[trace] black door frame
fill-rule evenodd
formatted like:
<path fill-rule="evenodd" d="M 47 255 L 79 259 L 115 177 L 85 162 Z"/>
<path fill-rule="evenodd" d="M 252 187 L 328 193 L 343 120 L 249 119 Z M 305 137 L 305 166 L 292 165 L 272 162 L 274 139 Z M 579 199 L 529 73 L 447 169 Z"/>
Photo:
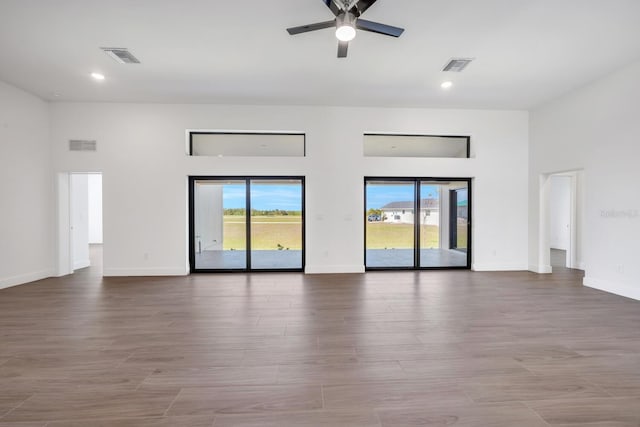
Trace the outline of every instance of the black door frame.
<path fill-rule="evenodd" d="M 467 270 L 471 269 L 472 249 L 472 178 L 446 177 L 380 177 L 364 176 L 364 255 L 365 271 L 413 270 L 451 270 L 460 269 Z M 367 183 L 371 181 L 386 181 L 412 183 L 414 184 L 414 265 L 409 267 L 371 267 L 367 266 L 367 214 Z M 421 181 L 446 182 L 463 182 L 467 183 L 468 195 L 468 216 L 467 239 L 467 261 L 465 266 L 448 266 L 426 267 L 420 266 L 420 220 L 419 215 L 421 199 Z"/>
<path fill-rule="evenodd" d="M 262 272 L 303 272 L 305 267 L 306 260 L 305 247 L 305 235 L 306 231 L 305 218 L 306 203 L 305 192 L 305 176 L 188 176 L 188 182 L 189 204 L 189 261 L 190 273 L 231 273 Z M 244 181 L 246 196 L 245 202 L 246 210 L 246 263 L 245 268 L 229 269 L 208 269 L 196 268 L 195 259 L 195 185 L 195 181 Z M 251 181 L 259 181 L 261 180 L 299 180 L 301 183 L 301 210 L 302 230 L 301 237 L 302 241 L 301 268 L 261 269 L 251 268 Z"/>

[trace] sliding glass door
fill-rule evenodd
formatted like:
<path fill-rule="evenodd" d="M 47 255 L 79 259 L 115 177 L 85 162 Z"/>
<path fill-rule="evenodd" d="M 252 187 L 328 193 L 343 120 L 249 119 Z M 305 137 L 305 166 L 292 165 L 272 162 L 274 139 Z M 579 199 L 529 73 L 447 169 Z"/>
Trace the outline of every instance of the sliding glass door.
<path fill-rule="evenodd" d="M 412 269 L 471 268 L 471 254 L 469 248 L 470 236 L 470 179 L 420 178 L 365 178 L 365 264 L 367 269 Z"/>
<path fill-rule="evenodd" d="M 304 264 L 304 177 L 285 178 L 241 177 L 226 178 L 212 177 L 190 177 L 190 263 L 192 272 L 225 271 L 302 271 Z"/>

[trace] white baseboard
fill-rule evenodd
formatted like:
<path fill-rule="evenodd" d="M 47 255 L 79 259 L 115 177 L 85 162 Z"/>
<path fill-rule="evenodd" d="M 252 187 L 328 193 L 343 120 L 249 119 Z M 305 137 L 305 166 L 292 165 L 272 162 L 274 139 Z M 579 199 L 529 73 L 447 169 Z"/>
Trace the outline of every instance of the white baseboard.
<path fill-rule="evenodd" d="M 185 268 L 146 268 L 124 269 L 112 268 L 103 270 L 103 276 L 106 277 L 140 276 L 182 276 L 190 274 Z"/>
<path fill-rule="evenodd" d="M 331 274 L 338 273 L 336 274 L 353 273 L 364 273 L 365 269 L 364 265 L 326 265 L 328 266 L 320 265 L 307 265 L 305 268 L 305 274 Z"/>
<path fill-rule="evenodd" d="M 88 259 L 84 259 L 86 260 L 75 261 L 73 266 L 74 270 L 85 268 L 90 266 L 90 260 Z"/>
<path fill-rule="evenodd" d="M 627 283 L 622 283 L 590 277 L 584 277 L 583 282 L 584 286 L 633 299 L 636 300 L 640 300 L 640 286 Z"/>
<path fill-rule="evenodd" d="M 584 271 L 585 269 L 585 263 L 583 262 L 579 262 L 577 268 L 577 269 L 582 270 Z"/>
<path fill-rule="evenodd" d="M 53 276 L 53 270 L 48 269 L 35 272 L 3 278 L 0 278 L 0 289 L 2 289 L 27 283 L 47 278 Z"/>
<path fill-rule="evenodd" d="M 512 264 L 483 264 L 475 263 L 470 267 L 474 271 L 484 271 L 488 272 L 493 271 L 526 271 L 527 269 L 526 265 Z"/>
<path fill-rule="evenodd" d="M 548 274 L 552 273 L 552 266 L 550 265 L 529 265 L 529 266 L 528 270 L 539 274 Z"/>

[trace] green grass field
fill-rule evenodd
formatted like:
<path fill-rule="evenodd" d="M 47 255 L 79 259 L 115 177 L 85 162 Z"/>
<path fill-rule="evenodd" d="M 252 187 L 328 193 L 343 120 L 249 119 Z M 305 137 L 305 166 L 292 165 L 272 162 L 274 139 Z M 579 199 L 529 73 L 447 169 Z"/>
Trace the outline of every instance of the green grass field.
<path fill-rule="evenodd" d="M 251 216 L 252 240 L 252 250 L 277 250 L 279 245 L 286 249 L 295 250 L 303 249 L 301 240 L 302 232 L 302 218 L 298 216 Z M 223 248 L 226 250 L 234 249 L 243 251 L 246 247 L 246 229 L 244 216 L 224 216 L 223 230 L 224 234 L 224 239 Z"/>
<path fill-rule="evenodd" d="M 411 249 L 414 245 L 414 228 L 413 224 L 399 224 L 379 222 L 367 222 L 367 249 L 383 249 L 387 248 L 406 249 Z M 431 225 L 421 225 L 421 248 L 437 248 L 439 241 L 439 227 Z"/>
<path fill-rule="evenodd" d="M 302 233 L 302 218 L 298 216 L 252 216 L 251 220 L 252 224 L 252 250 L 277 250 L 279 245 L 286 249 L 295 250 L 302 249 L 301 237 Z M 398 224 L 379 222 L 367 222 L 367 249 L 376 249 L 392 248 L 403 249 L 413 248 L 413 224 Z M 246 246 L 245 216 L 224 216 L 224 242 L 223 246 L 224 250 L 244 250 Z M 439 227 L 432 225 L 421 225 L 421 248 L 439 248 Z M 458 247 L 462 248 L 466 247 L 467 241 L 466 225 L 458 224 Z"/>
<path fill-rule="evenodd" d="M 367 222 L 367 249 L 382 249 L 386 248 L 407 249 L 413 248 L 414 236 L 414 228 L 413 224 L 399 224 L 379 222 Z M 439 227 L 434 225 L 422 225 L 420 232 L 421 239 L 420 244 L 421 248 L 439 248 Z M 466 225 L 458 224 L 458 248 L 465 248 L 467 243 L 467 238 Z"/>
<path fill-rule="evenodd" d="M 467 224 L 465 219 L 464 224 L 458 223 L 457 228 L 457 247 L 460 248 L 467 248 L 467 239 L 468 241 L 467 232 Z"/>

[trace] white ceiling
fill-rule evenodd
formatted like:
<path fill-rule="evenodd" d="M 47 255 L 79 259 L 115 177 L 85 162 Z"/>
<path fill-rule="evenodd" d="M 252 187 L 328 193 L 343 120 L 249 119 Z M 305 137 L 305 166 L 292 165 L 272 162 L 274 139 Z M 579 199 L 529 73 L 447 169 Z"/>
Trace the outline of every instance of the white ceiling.
<path fill-rule="evenodd" d="M 0 0 L 0 79 L 50 100 L 203 103 L 388 106 L 528 109 L 596 79 L 640 57 L 640 0 L 379 0 L 362 17 L 405 28 L 406 32 L 398 39 L 361 31 L 351 44 L 348 59 L 336 59 L 337 42 L 331 28 L 290 37 L 285 28 L 332 19 L 333 15 L 321 0 L 101 0 Z M 126 47 L 143 62 L 139 65 L 119 65 L 100 50 L 101 46 Z M 451 56 L 477 58 L 463 73 L 441 73 L 441 69 Z M 103 72 L 108 79 L 98 84 L 88 76 L 93 71 Z M 452 80 L 456 85 L 447 92 L 439 88 L 443 80 Z"/>

